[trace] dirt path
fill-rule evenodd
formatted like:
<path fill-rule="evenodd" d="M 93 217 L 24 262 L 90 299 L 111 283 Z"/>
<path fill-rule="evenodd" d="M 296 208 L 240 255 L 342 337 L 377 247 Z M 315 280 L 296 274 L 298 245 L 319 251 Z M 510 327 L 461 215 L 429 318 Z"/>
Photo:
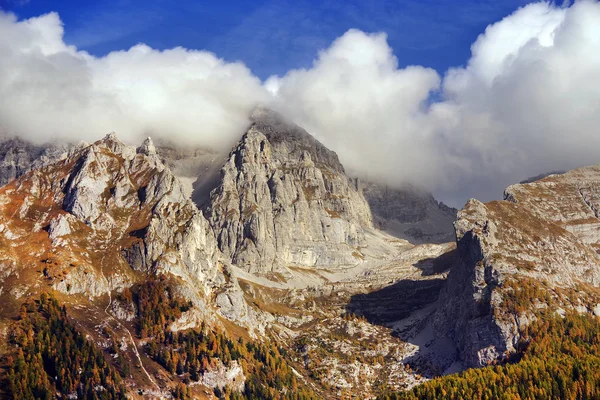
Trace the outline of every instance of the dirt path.
<path fill-rule="evenodd" d="M 143 363 L 133 336 L 127 327 L 126 327 L 119 321 L 111 315 L 108 311 L 112 303 L 112 297 L 110 289 L 108 292 L 109 300 L 108 304 L 104 310 L 105 313 L 109 319 L 115 322 L 118 326 L 126 331 L 129 337 L 134 352 L 143 371 L 152 384 L 153 384 L 160 394 L 161 390 L 162 391 L 160 387 L 147 371 Z M 103 272 L 104 256 L 103 256 L 100 263 L 100 272 L 109 287 L 109 282 Z M 105 251 L 105 249 L 102 250 Z"/>

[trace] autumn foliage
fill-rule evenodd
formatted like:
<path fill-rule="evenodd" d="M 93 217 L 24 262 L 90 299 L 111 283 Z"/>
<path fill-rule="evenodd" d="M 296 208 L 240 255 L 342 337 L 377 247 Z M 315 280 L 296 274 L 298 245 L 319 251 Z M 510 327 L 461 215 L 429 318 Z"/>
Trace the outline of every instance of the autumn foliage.
<path fill-rule="evenodd" d="M 139 288 L 138 303 L 141 336 L 154 335 L 154 340 L 149 340 L 144 351 L 172 374 L 178 375 L 187 383 L 200 380 L 203 373 L 216 368 L 221 363 L 229 368 L 235 360 L 241 367 L 247 377 L 242 393 L 233 391 L 229 388 L 215 389 L 215 393 L 219 398 L 228 399 L 302 400 L 317 399 L 315 394 L 300 382 L 282 355 L 280 349 L 271 342 L 252 342 L 239 339 L 234 341 L 225 333 L 214 327 L 210 328 L 203 323 L 199 329 L 192 329 L 182 332 L 173 332 L 166 328 L 170 323 L 181 315 L 190 305 L 173 294 L 165 280 L 153 278 Z M 174 397 L 187 398 L 182 390 L 178 389 Z"/>
<path fill-rule="evenodd" d="M 48 399 L 55 398 L 57 394 L 64 396 L 71 395 L 81 399 L 126 399 L 125 391 L 118 373 L 106 361 L 102 352 L 83 336 L 69 320 L 64 306 L 60 307 L 56 299 L 43 293 L 38 301 L 31 301 L 23 304 L 20 313 L 20 319 L 13 329 L 10 340 L 16 352 L 8 358 L 9 369 L 8 378 L 9 385 L 8 392 L 13 399 Z"/>
<path fill-rule="evenodd" d="M 572 313 L 564 318 L 540 314 L 537 321 L 530 325 L 523 336 L 522 345 L 524 349 L 518 362 L 477 369 L 470 369 L 459 374 L 446 376 L 432 380 L 407 392 L 382 395 L 380 399 L 555 399 L 600 399 L 600 320 L 592 316 Z"/>

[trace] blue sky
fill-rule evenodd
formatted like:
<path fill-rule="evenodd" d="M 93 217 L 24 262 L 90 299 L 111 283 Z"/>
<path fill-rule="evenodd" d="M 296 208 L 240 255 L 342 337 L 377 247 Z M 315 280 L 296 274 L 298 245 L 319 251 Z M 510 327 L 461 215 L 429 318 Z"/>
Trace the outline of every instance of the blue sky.
<path fill-rule="evenodd" d="M 328 47 L 334 39 L 352 27 L 368 32 L 385 32 L 401 66 L 416 64 L 431 67 L 442 73 L 449 67 L 463 65 L 469 57 L 471 44 L 488 24 L 497 21 L 528 2 L 523 0 L 465 0 L 461 1 L 437 0 L 392 0 L 362 1 L 261 0 L 215 1 L 117 0 L 105 2 L 92 2 L 77 0 L 0 0 L 1 7 L 25 18 L 57 10 L 65 26 L 65 41 L 96 55 L 103 55 L 111 51 L 125 49 L 142 42 L 159 49 L 181 46 L 188 48 L 209 50 L 228 61 L 243 61 L 261 80 L 273 74 L 283 74 L 290 69 L 309 67 L 320 49 Z"/>

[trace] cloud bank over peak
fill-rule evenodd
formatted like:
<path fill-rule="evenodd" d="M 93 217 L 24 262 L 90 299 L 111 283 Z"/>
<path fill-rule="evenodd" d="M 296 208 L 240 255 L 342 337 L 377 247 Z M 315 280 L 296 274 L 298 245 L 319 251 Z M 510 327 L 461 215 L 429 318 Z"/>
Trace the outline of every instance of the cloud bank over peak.
<path fill-rule="evenodd" d="M 404 179 L 413 179 L 432 182 L 436 180 L 437 145 L 431 141 L 435 136 L 427 122 L 427 102 L 431 93 L 439 88 L 440 78 L 434 70 L 418 66 L 400 68 L 383 33 L 371 34 L 350 30 L 322 52 L 309 70 L 292 70 L 282 77 L 272 77 L 265 83 L 275 95 L 283 112 L 311 132 L 326 145 L 338 152 L 344 164 L 352 173 L 389 182 L 400 182 Z M 424 160 L 429 164 L 427 169 L 420 168 Z"/>
<path fill-rule="evenodd" d="M 57 13 L 20 21 L 13 15 L 0 12 L 0 131 L 39 142 L 53 139 L 94 140 L 115 129 L 125 141 L 136 142 L 148 134 L 184 144 L 225 149 L 241 136 L 252 110 L 259 104 L 273 107 L 302 126 L 339 154 L 342 162 L 352 174 L 396 185 L 409 182 L 423 185 L 457 206 L 468 197 L 498 198 L 506 185 L 538 173 L 600 163 L 600 2 L 583 0 L 565 8 L 546 2 L 530 4 L 487 28 L 472 45 L 472 55 L 463 67 L 452 68 L 443 76 L 424 66 L 400 66 L 384 34 L 350 30 L 318 54 L 311 68 L 293 70 L 262 82 L 242 63 L 227 63 L 210 52 L 180 48 L 159 51 L 142 44 L 98 58 L 63 42 L 63 26 Z"/>
<path fill-rule="evenodd" d="M 287 114 L 316 134 L 324 143 L 337 151 L 345 165 L 356 174 L 389 182 L 408 181 L 425 185 L 443 199 L 459 206 L 469 196 L 485 200 L 501 197 L 505 186 L 540 173 L 600 162 L 600 2 L 587 0 L 563 8 L 547 2 L 530 4 L 487 28 L 472 45 L 472 56 L 465 66 L 451 69 L 441 79 L 434 71 L 418 66 L 399 68 L 383 34 L 368 35 L 357 31 L 348 32 L 320 54 L 311 69 L 290 71 L 283 77 L 270 79 L 267 83 L 276 94 Z M 360 62 L 353 61 L 360 54 Z"/>
<path fill-rule="evenodd" d="M 111 131 L 116 131 L 127 141 L 139 141 L 144 135 L 154 135 L 172 140 L 183 145 L 198 144 L 220 148 L 231 145 L 248 123 L 248 115 L 257 104 L 269 102 L 269 96 L 259 80 L 241 63 L 227 63 L 208 52 L 176 48 L 160 52 L 142 44 L 98 58 L 65 44 L 63 40 L 63 27 L 58 15 L 53 13 L 19 22 L 13 15 L 0 13 L 0 123 L 0 132 L 18 135 L 37 142 L 55 139 L 74 140 L 94 140 Z"/>

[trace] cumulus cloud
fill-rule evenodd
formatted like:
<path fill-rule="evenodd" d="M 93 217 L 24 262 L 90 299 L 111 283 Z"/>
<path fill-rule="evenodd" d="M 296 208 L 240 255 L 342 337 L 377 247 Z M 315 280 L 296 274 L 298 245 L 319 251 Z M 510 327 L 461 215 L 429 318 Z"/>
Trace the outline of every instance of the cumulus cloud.
<path fill-rule="evenodd" d="M 222 148 L 231 145 L 248 123 L 248 115 L 258 103 L 268 102 L 268 95 L 261 82 L 241 63 L 227 63 L 208 52 L 176 48 L 159 52 L 141 43 L 125 51 L 119 51 L 97 58 L 64 43 L 63 38 L 63 27 L 58 15 L 53 13 L 19 22 L 13 15 L 0 12 L 0 121 L 0 129 L 8 134 L 16 134 L 37 142 L 55 138 L 69 140 L 95 140 L 108 132 L 117 131 L 124 140 L 137 143 L 143 135 L 153 135 L 169 139 L 182 144 L 199 144 L 216 148 Z"/>
<path fill-rule="evenodd" d="M 440 135 L 449 138 L 452 150 L 463 162 L 450 181 L 457 186 L 448 190 L 483 198 L 498 197 L 504 186 L 529 176 L 558 169 L 569 169 L 583 165 L 600 163 L 600 136 L 597 128 L 600 121 L 600 2 L 580 1 L 568 8 L 557 7 L 547 3 L 530 4 L 497 23 L 488 27 L 472 46 L 472 57 L 466 67 L 449 70 L 442 83 L 445 101 L 431 105 L 430 113 Z"/>
<path fill-rule="evenodd" d="M 400 66 L 384 34 L 350 30 L 318 54 L 311 68 L 293 70 L 262 82 L 241 63 L 226 63 L 210 52 L 177 48 L 160 52 L 142 44 L 97 58 L 64 43 L 62 23 L 56 13 L 22 21 L 9 14 L 0 14 L 0 130 L 38 141 L 54 138 L 93 140 L 114 129 L 126 140 L 135 142 L 148 133 L 179 142 L 225 149 L 242 134 L 250 112 L 258 103 L 274 107 L 302 126 L 335 151 L 352 174 L 397 186 L 406 182 L 420 184 L 457 206 L 468 197 L 499 198 L 505 185 L 539 173 L 600 162 L 600 6 L 597 1 L 584 0 L 567 7 L 544 2 L 525 6 L 485 30 L 472 45 L 472 55 L 463 67 L 452 68 L 442 76 L 425 66 Z"/>
<path fill-rule="evenodd" d="M 285 76 L 271 78 L 266 84 L 282 102 L 282 107 L 299 123 L 308 127 L 326 144 L 337 151 L 345 165 L 358 175 L 383 180 L 393 185 L 407 181 L 423 184 L 444 199 L 458 205 L 471 196 L 483 199 L 500 198 L 506 185 L 540 173 L 600 162 L 600 2 L 582 0 L 567 8 L 547 3 L 530 4 L 487 28 L 472 46 L 472 57 L 465 66 L 449 70 L 441 80 L 434 71 L 421 67 L 398 68 L 395 58 L 383 34 L 369 35 L 352 30 L 320 54 L 311 69 L 290 71 Z"/>

